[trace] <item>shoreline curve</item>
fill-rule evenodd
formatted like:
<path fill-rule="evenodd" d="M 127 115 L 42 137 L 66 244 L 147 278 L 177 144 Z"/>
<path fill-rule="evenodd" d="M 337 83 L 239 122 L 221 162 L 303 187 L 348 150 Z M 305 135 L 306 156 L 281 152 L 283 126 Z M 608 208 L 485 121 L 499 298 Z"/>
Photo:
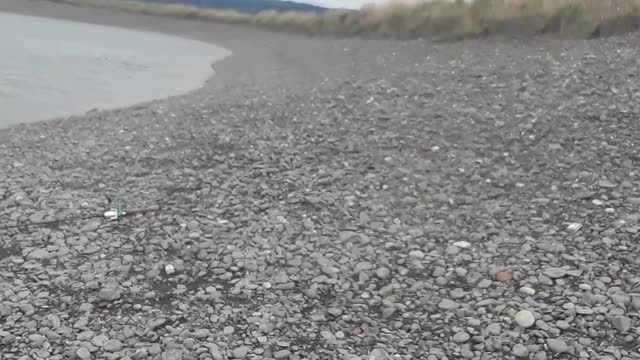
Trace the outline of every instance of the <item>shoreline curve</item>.
<path fill-rule="evenodd" d="M 50 104 L 52 100 L 48 98 L 48 104 L 41 104 L 50 108 L 24 112 L 9 110 L 17 107 L 10 104 L 6 114 L 17 118 L 10 122 L 3 123 L 2 127 L 9 127 L 18 124 L 52 120 L 58 118 L 81 115 L 89 111 L 123 108 L 167 98 L 187 94 L 200 88 L 215 75 L 213 64 L 233 55 L 231 51 L 209 41 L 207 42 L 182 36 L 143 29 L 124 28 L 107 24 L 99 24 L 73 19 L 60 19 L 55 17 L 38 14 L 34 15 L 25 13 L 0 11 L 0 15 L 18 16 L 18 21 L 42 20 L 45 27 L 58 21 L 66 28 L 87 25 L 92 27 L 89 31 L 94 31 L 98 34 L 106 31 L 121 36 L 127 30 L 128 37 L 137 36 L 144 36 L 146 41 L 152 41 L 156 43 L 165 43 L 168 48 L 173 45 L 196 47 L 197 51 L 210 58 L 209 61 L 199 60 L 193 54 L 188 60 L 175 62 L 176 69 L 166 74 L 158 74 L 158 76 L 172 76 L 177 80 L 175 88 L 162 90 L 162 87 L 149 88 L 116 97 L 111 96 L 102 98 L 97 93 L 94 99 L 85 99 L 77 93 L 72 93 L 71 97 L 75 96 L 79 99 L 56 103 L 56 107 Z M 187 62 L 195 64 L 200 62 L 201 76 L 190 72 Z M 95 78 L 94 82 L 78 86 L 89 86 L 88 91 L 95 86 L 100 89 L 100 83 Z M 157 77 L 141 79 L 145 84 Z M 50 110 L 50 115 L 43 117 L 39 114 Z M 164 55 L 156 52 L 161 48 L 151 49 L 156 55 Z M 123 90 L 128 91 L 126 84 L 122 82 Z M 72 88 L 62 88 L 66 91 L 73 92 Z M 44 94 L 32 94 L 32 96 L 47 96 Z M 171 66 L 171 62 L 164 65 Z M 39 106 L 35 102 L 32 106 Z M 108 87 L 105 91 L 109 92 Z"/>

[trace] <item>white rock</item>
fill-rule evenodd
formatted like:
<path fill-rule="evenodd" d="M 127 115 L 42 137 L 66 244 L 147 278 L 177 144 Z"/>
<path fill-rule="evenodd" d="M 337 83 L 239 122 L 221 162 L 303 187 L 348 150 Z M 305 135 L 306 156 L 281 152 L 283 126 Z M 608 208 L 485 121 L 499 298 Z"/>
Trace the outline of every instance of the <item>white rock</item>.
<path fill-rule="evenodd" d="M 466 241 L 457 241 L 459 242 L 454 242 L 453 245 L 454 246 L 461 248 L 469 248 L 471 245 L 472 244 Z"/>
<path fill-rule="evenodd" d="M 533 314 L 530 311 L 526 310 L 521 310 L 514 316 L 514 320 L 518 326 L 526 328 L 532 327 L 535 322 L 535 319 Z"/>
<path fill-rule="evenodd" d="M 166 265 L 165 266 L 165 272 L 167 275 L 171 275 L 171 274 L 175 273 L 175 268 L 172 264 L 168 264 Z"/>
<path fill-rule="evenodd" d="M 582 224 L 578 223 L 570 223 L 572 224 L 568 225 L 567 230 L 571 231 L 572 232 L 576 232 L 582 228 Z"/>
<path fill-rule="evenodd" d="M 582 290 L 588 291 L 592 289 L 592 286 L 588 284 L 582 283 L 581 285 L 580 283 L 578 287 Z"/>
<path fill-rule="evenodd" d="M 527 295 L 531 296 L 535 295 L 536 291 L 532 288 L 528 287 L 521 287 L 519 291 L 524 294 Z"/>

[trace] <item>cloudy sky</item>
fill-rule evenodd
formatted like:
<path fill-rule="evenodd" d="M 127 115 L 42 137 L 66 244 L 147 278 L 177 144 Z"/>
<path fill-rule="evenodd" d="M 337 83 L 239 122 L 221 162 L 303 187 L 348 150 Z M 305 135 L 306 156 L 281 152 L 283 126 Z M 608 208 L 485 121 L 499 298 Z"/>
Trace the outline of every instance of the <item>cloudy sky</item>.
<path fill-rule="evenodd" d="M 358 9 L 364 4 L 368 3 L 379 2 L 385 2 L 385 0 L 298 0 L 302 2 L 310 3 L 322 6 L 331 7 L 353 8 Z"/>

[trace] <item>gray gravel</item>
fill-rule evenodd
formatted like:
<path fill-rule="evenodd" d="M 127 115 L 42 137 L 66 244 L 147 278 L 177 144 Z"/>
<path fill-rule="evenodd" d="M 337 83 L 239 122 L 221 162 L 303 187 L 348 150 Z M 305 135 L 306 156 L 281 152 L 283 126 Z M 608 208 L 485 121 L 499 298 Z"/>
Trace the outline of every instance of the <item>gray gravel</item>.
<path fill-rule="evenodd" d="M 503 39 L 447 44 L 353 40 L 320 40 L 186 21 L 160 23 L 146 17 L 40 4 L 25 11 L 175 32 L 209 39 L 233 50 L 237 56 L 214 66 L 219 75 L 191 94 L 117 110 L 99 110 L 80 116 L 0 130 L 0 211 L 4 224 L 103 211 L 115 197 L 135 206 L 162 205 L 162 213 L 113 221 L 81 221 L 56 226 L 2 231 L 0 238 L 0 358 L 5 359 L 430 359 L 637 359 L 640 289 L 638 233 L 640 229 L 638 147 L 640 91 L 637 36 L 585 41 L 538 38 L 525 42 Z M 521 310 L 528 313 L 521 326 L 515 318 Z"/>

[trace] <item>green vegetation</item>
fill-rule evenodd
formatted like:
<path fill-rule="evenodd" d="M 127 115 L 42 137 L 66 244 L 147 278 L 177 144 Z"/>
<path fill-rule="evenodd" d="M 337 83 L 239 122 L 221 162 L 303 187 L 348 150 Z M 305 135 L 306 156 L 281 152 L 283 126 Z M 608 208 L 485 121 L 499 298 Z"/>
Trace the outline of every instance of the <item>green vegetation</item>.
<path fill-rule="evenodd" d="M 231 23 L 249 24 L 269 29 L 295 32 L 312 35 L 383 37 L 400 38 L 419 38 L 423 37 L 456 38 L 474 37 L 494 34 L 517 35 L 533 35 L 549 33 L 586 37 L 606 35 L 634 31 L 640 26 L 640 0 L 477 0 L 470 3 L 465 1 L 437 0 L 411 5 L 394 4 L 383 6 L 369 6 L 357 11 L 347 10 L 332 10 L 323 14 L 290 12 L 280 13 L 267 11 L 254 15 L 230 11 L 214 10 L 181 5 L 168 5 L 145 3 L 127 0 L 51 0 L 76 5 L 109 8 L 155 15 L 180 17 Z"/>

